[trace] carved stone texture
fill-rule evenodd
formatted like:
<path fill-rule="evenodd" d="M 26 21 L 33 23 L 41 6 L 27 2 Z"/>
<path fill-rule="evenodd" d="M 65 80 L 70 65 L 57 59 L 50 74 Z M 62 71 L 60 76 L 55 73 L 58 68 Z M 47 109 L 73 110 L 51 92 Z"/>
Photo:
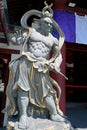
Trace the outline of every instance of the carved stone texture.
<path fill-rule="evenodd" d="M 30 124 L 31 124 L 28 129 L 23 129 L 26 130 L 70 130 L 70 126 L 64 123 L 58 122 L 54 122 L 50 120 L 46 119 L 44 119 L 44 120 L 39 118 L 35 119 L 31 117 L 28 118 Z M 18 127 L 18 122 L 14 123 L 13 121 L 9 121 L 7 126 L 7 130 L 20 130 Z"/>

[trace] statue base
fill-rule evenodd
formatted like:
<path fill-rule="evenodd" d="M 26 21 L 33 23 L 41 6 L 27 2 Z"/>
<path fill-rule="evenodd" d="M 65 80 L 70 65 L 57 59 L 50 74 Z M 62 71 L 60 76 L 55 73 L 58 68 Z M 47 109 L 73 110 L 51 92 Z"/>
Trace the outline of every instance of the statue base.
<path fill-rule="evenodd" d="M 46 119 L 36 118 L 36 119 L 32 117 L 29 117 L 29 120 L 28 118 L 30 125 L 28 129 L 24 129 L 25 130 L 74 130 L 70 128 L 72 127 L 68 124 L 66 124 L 62 122 L 58 122 L 52 121 L 48 119 Z M 10 121 L 8 121 L 7 128 L 7 130 L 23 130 L 23 129 L 19 129 L 18 126 L 18 122 Z"/>

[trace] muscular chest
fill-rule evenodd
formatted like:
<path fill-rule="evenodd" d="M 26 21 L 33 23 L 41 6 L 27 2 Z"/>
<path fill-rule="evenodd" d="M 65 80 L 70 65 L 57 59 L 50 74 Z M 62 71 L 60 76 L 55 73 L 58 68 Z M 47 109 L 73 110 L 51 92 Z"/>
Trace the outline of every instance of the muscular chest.
<path fill-rule="evenodd" d="M 36 44 L 39 44 L 43 46 L 43 45 L 49 48 L 51 48 L 53 46 L 53 42 L 51 36 L 50 35 L 48 36 L 41 35 L 40 33 L 32 33 L 32 34 L 29 40 L 29 43 L 35 45 L 36 47 Z"/>

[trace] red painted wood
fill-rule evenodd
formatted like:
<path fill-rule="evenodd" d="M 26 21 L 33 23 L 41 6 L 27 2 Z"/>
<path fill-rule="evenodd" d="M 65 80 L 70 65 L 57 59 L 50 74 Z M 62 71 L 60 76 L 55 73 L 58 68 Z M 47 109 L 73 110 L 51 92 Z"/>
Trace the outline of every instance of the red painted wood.
<path fill-rule="evenodd" d="M 62 92 L 61 95 L 60 103 L 60 107 L 64 114 L 66 113 L 65 110 L 66 110 L 65 107 L 65 78 L 63 77 L 59 74 L 52 72 L 51 73 L 51 77 L 57 81 L 60 86 Z M 65 73 L 65 45 L 64 43 L 62 50 L 61 50 L 63 58 L 63 60 L 61 66 L 61 71 L 64 75 Z"/>
<path fill-rule="evenodd" d="M 53 7 L 54 10 L 65 10 L 69 12 L 75 13 L 75 12 L 79 15 L 87 15 L 87 9 L 82 8 L 78 7 L 73 7 L 75 8 L 67 6 L 65 3 L 62 3 L 54 2 Z"/>
<path fill-rule="evenodd" d="M 72 51 L 78 51 L 83 52 L 87 52 L 87 45 L 83 44 L 71 43 L 67 42 L 65 43 L 66 45 L 66 49 Z"/>
<path fill-rule="evenodd" d="M 87 88 L 87 86 L 83 86 L 71 85 L 64 85 L 68 88 Z"/>
<path fill-rule="evenodd" d="M 66 101 L 65 92 L 65 78 L 63 76 L 59 75 L 59 77 L 58 81 L 61 87 L 62 92 L 61 95 L 60 103 L 60 107 L 64 113 L 65 115 L 66 111 L 66 103 L 65 99 Z M 64 75 L 65 73 L 65 63 L 66 59 L 65 52 L 66 45 L 64 44 L 62 48 L 62 54 L 63 60 L 61 66 L 61 70 Z"/>
<path fill-rule="evenodd" d="M 3 54 L 19 54 L 21 52 L 19 50 L 15 50 L 11 49 L 0 48 L 0 53 Z"/>

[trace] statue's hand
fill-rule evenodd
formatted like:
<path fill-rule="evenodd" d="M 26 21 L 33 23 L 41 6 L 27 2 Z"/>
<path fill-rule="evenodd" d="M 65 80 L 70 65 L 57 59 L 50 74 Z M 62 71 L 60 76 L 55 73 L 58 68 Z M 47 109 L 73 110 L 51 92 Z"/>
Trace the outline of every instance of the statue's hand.
<path fill-rule="evenodd" d="M 50 70 L 53 70 L 57 72 L 58 73 L 61 71 L 60 66 L 56 66 L 56 64 L 54 63 L 50 63 L 49 66 Z"/>
<path fill-rule="evenodd" d="M 49 69 L 52 70 L 55 68 L 55 64 L 54 63 L 50 63 L 49 65 Z"/>
<path fill-rule="evenodd" d="M 54 62 L 50 63 L 49 66 L 51 70 L 55 70 L 58 74 L 61 70 L 60 68 L 62 61 L 62 57 L 61 53 L 60 53 L 57 58 L 56 58 Z"/>
<path fill-rule="evenodd" d="M 15 33 L 9 35 L 9 40 L 12 44 L 17 45 L 23 44 L 23 43 L 27 36 L 27 32 L 24 32 L 23 34 L 22 30 L 19 30 L 15 31 Z"/>

